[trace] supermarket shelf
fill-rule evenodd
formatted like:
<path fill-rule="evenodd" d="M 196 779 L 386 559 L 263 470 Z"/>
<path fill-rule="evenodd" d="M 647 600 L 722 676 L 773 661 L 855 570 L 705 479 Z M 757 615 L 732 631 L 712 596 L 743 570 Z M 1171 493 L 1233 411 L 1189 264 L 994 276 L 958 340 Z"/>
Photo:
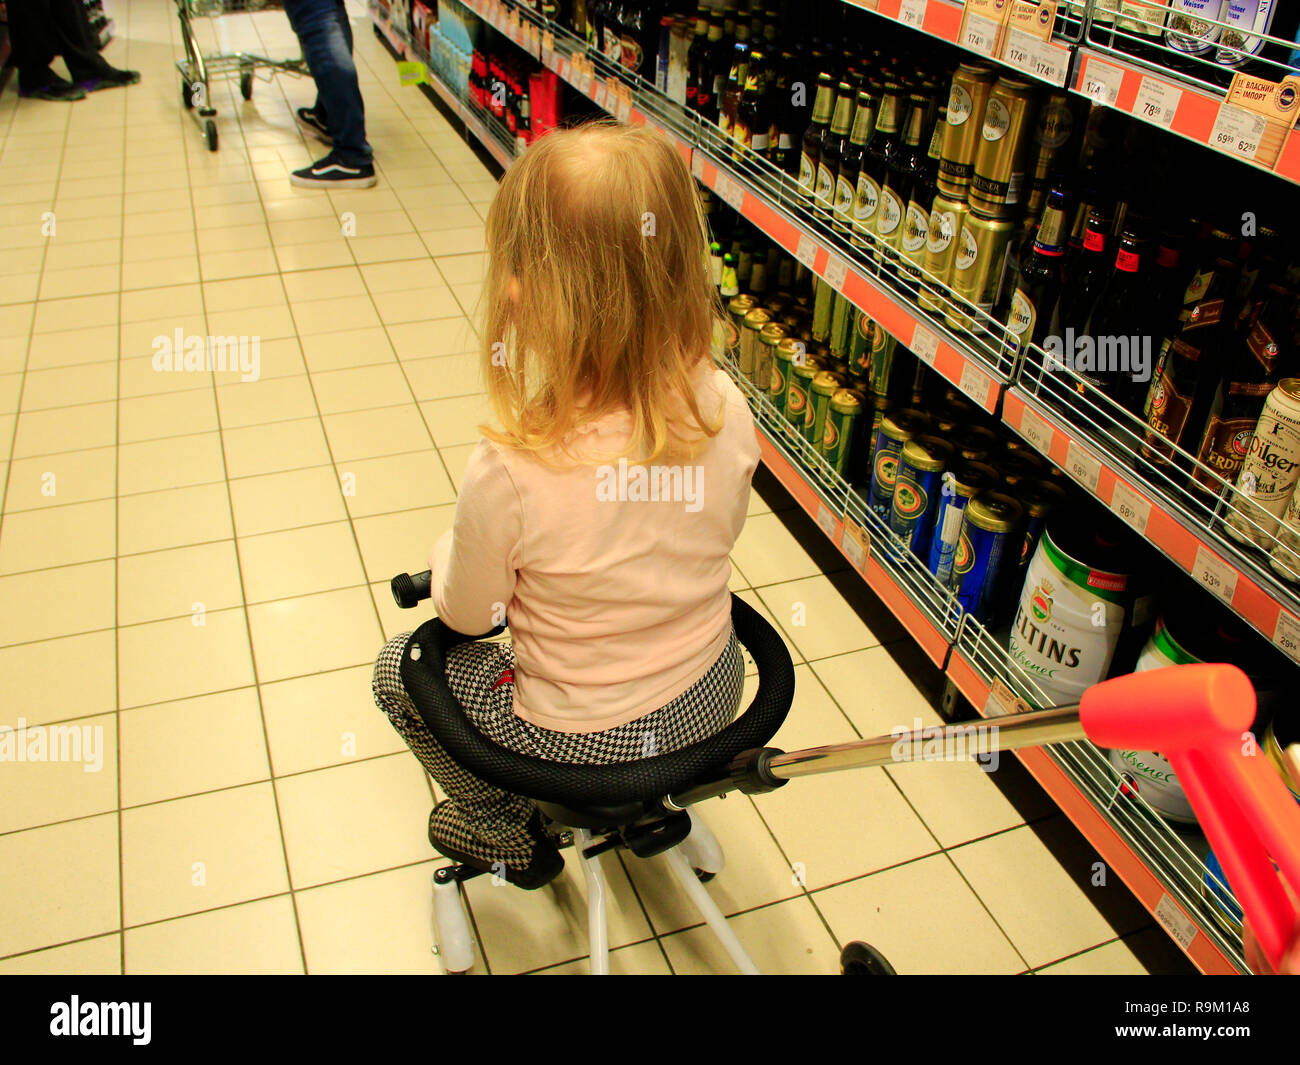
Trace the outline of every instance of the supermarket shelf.
<path fill-rule="evenodd" d="M 1225 93 L 1179 78 L 1176 74 L 1110 51 L 1104 54 L 1084 44 L 1079 51 L 1079 59 L 1070 89 L 1100 104 L 1107 105 L 1260 170 L 1274 174 L 1292 183 L 1300 183 L 1300 131 L 1292 129 L 1287 133 L 1275 166 L 1254 161 L 1259 147 L 1258 138 L 1230 136 L 1231 130 L 1219 124 Z M 1245 113 L 1229 105 L 1230 112 Z M 1225 143 L 1217 143 L 1221 134 Z"/>
<path fill-rule="evenodd" d="M 1203 862 L 1145 801 L 1129 789 L 1101 750 L 1087 740 L 1016 751 L 1021 762 L 1149 912 L 1203 973 L 1220 975 L 1247 973 L 1239 936 L 1227 933 L 1202 891 Z M 1023 699 L 1030 707 L 1050 704 L 1030 678 L 1013 663 L 1002 644 L 972 618 L 965 617 L 945 673 L 986 719 L 1016 712 L 1016 699 Z"/>
<path fill-rule="evenodd" d="M 397 57 L 403 60 L 407 55 L 407 44 L 390 21 L 386 13 L 373 2 L 369 4 L 370 17 L 376 29 L 386 41 Z"/>

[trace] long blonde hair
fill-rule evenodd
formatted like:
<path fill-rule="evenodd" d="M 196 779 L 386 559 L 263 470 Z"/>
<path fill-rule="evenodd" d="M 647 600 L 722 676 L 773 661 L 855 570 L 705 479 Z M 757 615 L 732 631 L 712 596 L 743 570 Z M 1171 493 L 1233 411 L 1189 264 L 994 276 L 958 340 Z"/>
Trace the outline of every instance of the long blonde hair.
<path fill-rule="evenodd" d="M 690 170 L 665 136 L 652 130 L 603 122 L 549 132 L 506 171 L 489 211 L 486 226 L 489 267 L 483 294 L 482 343 L 483 372 L 492 406 L 501 428 L 480 427 L 489 439 L 546 457 L 565 452 L 566 441 L 591 421 L 621 410 L 630 415 L 631 437 L 621 454 L 643 461 L 688 452 L 720 430 L 720 413 L 700 410 L 696 373 L 709 356 L 711 337 L 722 308 L 709 274 L 707 230 Z"/>

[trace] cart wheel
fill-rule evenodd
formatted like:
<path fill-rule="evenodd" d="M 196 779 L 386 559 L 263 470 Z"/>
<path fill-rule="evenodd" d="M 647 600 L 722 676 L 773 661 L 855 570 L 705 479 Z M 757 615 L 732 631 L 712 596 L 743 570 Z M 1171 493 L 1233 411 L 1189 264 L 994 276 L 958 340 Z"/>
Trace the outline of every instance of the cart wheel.
<path fill-rule="evenodd" d="M 717 876 L 716 872 L 712 871 L 708 871 L 695 867 L 694 871 L 697 879 L 702 883 L 708 883 Z"/>
<path fill-rule="evenodd" d="M 214 120 L 208 119 L 205 123 L 205 132 L 207 143 L 209 150 L 215 152 L 218 146 L 218 137 L 217 128 Z"/>
<path fill-rule="evenodd" d="M 181 86 L 181 96 L 183 105 L 186 110 L 191 110 L 194 106 L 194 101 L 191 86 L 188 80 L 183 79 Z"/>
<path fill-rule="evenodd" d="M 244 71 L 240 77 L 240 92 L 245 101 L 251 100 L 253 93 L 253 75 L 251 71 Z"/>
<path fill-rule="evenodd" d="M 843 948 L 841 954 L 841 967 L 842 975 L 896 975 L 896 971 L 878 950 L 865 942 L 856 941 L 850 943 Z"/>

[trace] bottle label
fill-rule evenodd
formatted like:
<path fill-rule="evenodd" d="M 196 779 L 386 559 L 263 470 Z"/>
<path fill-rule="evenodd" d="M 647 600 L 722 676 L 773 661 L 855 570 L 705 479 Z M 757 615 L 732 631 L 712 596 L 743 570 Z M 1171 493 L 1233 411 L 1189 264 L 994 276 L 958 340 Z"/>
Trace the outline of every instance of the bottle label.
<path fill-rule="evenodd" d="M 1131 273 L 1137 272 L 1139 268 L 1140 258 L 1139 254 L 1122 249 L 1117 253 L 1116 264 L 1116 269 Z"/>
<path fill-rule="evenodd" d="M 860 224 L 867 224 L 873 222 L 879 205 L 881 193 L 880 188 L 872 178 L 866 173 L 860 173 L 853 205 L 853 219 Z"/>
<path fill-rule="evenodd" d="M 828 203 L 832 202 L 834 191 L 834 179 L 828 167 L 819 162 L 817 169 L 815 191 L 815 195 Z"/>
<path fill-rule="evenodd" d="M 1165 246 L 1161 246 L 1157 255 L 1157 265 L 1163 268 L 1173 269 L 1177 267 L 1180 260 L 1179 250 L 1170 248 Z"/>
<path fill-rule="evenodd" d="M 902 241 L 902 250 L 912 256 L 920 252 L 927 244 L 929 217 L 921 205 L 912 200 L 907 208 Z"/>
<path fill-rule="evenodd" d="M 931 214 L 929 221 L 926 246 L 929 253 L 933 255 L 941 255 L 947 250 L 956 234 L 956 212 L 935 210 Z"/>
<path fill-rule="evenodd" d="M 845 176 L 839 175 L 836 180 L 833 206 L 836 213 L 843 215 L 847 217 L 852 209 L 854 198 L 854 189 Z"/>
<path fill-rule="evenodd" d="M 1174 386 L 1171 372 L 1165 371 L 1155 383 L 1152 393 L 1148 425 L 1168 441 L 1178 444 L 1189 414 L 1191 405 L 1191 397 L 1180 393 Z"/>
<path fill-rule="evenodd" d="M 1036 320 L 1036 309 L 1024 290 L 1017 288 L 1012 298 L 1007 325 L 1008 330 L 1018 337 L 1022 338 L 1022 346 L 1031 339 Z"/>
<path fill-rule="evenodd" d="M 1043 109 L 1040 115 L 1035 133 L 1035 139 L 1038 144 L 1049 149 L 1056 149 L 1066 145 L 1073 131 L 1073 114 L 1063 96 L 1052 99 Z"/>
<path fill-rule="evenodd" d="M 1218 323 L 1222 318 L 1224 306 L 1224 300 L 1215 300 L 1196 304 L 1190 312 L 1183 326 L 1183 331 L 1209 327 Z"/>
<path fill-rule="evenodd" d="M 786 151 L 792 148 L 793 140 L 793 136 L 787 132 L 779 134 L 778 146 L 781 151 Z"/>
<path fill-rule="evenodd" d="M 751 149 L 756 152 L 763 152 L 767 150 L 769 145 L 769 135 L 767 131 L 752 133 L 750 143 Z"/>
<path fill-rule="evenodd" d="M 978 257 L 978 244 L 975 236 L 967 225 L 963 224 L 960 235 L 959 244 L 955 265 L 958 270 L 968 270 L 973 266 Z"/>
<path fill-rule="evenodd" d="M 1088 230 L 1085 234 L 1083 246 L 1087 251 L 1100 252 L 1104 250 L 1105 239 L 1104 234 L 1092 230 Z"/>
<path fill-rule="evenodd" d="M 1279 346 L 1261 320 L 1251 328 L 1247 338 L 1248 349 L 1266 372 L 1270 372 L 1276 363 L 1279 351 Z"/>
<path fill-rule="evenodd" d="M 1185 291 L 1183 301 L 1185 305 L 1199 302 L 1205 294 L 1214 275 L 1212 270 L 1194 274 Z"/>
<path fill-rule="evenodd" d="M 995 97 L 990 97 L 987 105 L 982 132 L 982 138 L 986 141 L 995 142 L 1001 139 L 1009 130 L 1011 117 L 1009 110 L 1001 100 Z"/>
<path fill-rule="evenodd" d="M 903 206 L 892 189 L 887 187 L 881 193 L 880 206 L 876 220 L 876 228 L 879 235 L 886 237 L 894 234 L 902 220 Z"/>
<path fill-rule="evenodd" d="M 1234 482 L 1248 453 L 1257 421 L 1257 417 L 1237 418 L 1224 418 L 1215 414 L 1209 420 L 1198 457 L 1200 461 L 1229 483 Z M 1198 469 L 1196 478 L 1208 487 L 1216 487 L 1218 483 Z"/>
<path fill-rule="evenodd" d="M 815 164 L 807 152 L 802 152 L 800 162 L 799 185 L 811 193 L 815 188 Z"/>
<path fill-rule="evenodd" d="M 957 127 L 963 125 L 968 119 L 973 109 L 973 101 L 968 91 L 962 86 L 958 84 L 952 84 L 947 113 L 947 123 L 951 126 Z"/>

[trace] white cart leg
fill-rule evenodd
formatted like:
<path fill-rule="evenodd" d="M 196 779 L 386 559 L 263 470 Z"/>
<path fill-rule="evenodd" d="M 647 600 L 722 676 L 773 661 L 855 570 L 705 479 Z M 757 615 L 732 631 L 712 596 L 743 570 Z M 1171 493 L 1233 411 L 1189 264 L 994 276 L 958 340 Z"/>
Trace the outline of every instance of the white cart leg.
<path fill-rule="evenodd" d="M 759 975 L 760 971 L 748 954 L 705 888 L 699 881 L 692 866 L 679 845 L 665 852 L 669 865 L 682 887 L 688 894 L 707 923 L 742 974 L 749 975 Z"/>
<path fill-rule="evenodd" d="M 433 886 L 434 949 L 447 973 L 465 973 L 472 967 L 474 959 L 472 931 L 463 902 L 460 883 L 453 879 L 440 880 L 435 872 Z"/>
<path fill-rule="evenodd" d="M 718 841 L 702 818 L 693 808 L 688 811 L 691 822 L 691 832 L 679 846 L 688 863 L 701 872 L 712 874 L 720 873 L 725 865 L 725 856 Z"/>
<path fill-rule="evenodd" d="M 592 975 L 609 975 L 609 950 L 606 914 L 606 882 L 599 861 L 599 856 L 587 857 L 584 852 L 594 841 L 587 829 L 574 829 L 576 848 L 581 860 L 586 882 L 589 924 L 589 949 Z"/>

